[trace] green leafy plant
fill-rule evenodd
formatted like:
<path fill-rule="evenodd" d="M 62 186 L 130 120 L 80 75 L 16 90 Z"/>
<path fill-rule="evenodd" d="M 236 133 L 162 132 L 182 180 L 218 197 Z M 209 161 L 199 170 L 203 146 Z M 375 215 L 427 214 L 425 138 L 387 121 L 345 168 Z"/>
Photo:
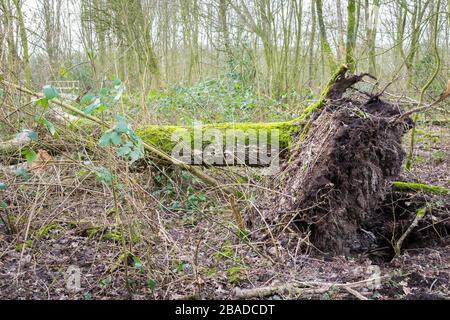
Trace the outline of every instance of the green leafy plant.
<path fill-rule="evenodd" d="M 253 109 L 259 104 L 259 98 L 248 88 L 244 88 L 238 79 L 225 78 L 221 80 L 207 80 L 190 87 L 183 86 L 182 84 L 170 86 L 167 91 L 160 91 L 154 90 L 150 92 L 149 97 L 150 103 L 156 106 L 157 110 L 167 114 L 171 114 L 179 119 L 182 124 L 191 124 L 197 121 L 207 122 L 216 121 L 231 121 L 236 117 L 246 120 L 250 120 Z"/>
<path fill-rule="evenodd" d="M 43 92 L 46 99 L 51 100 L 55 98 L 58 98 L 60 95 L 57 89 L 54 87 L 50 85 L 47 85 L 43 87 Z"/>
<path fill-rule="evenodd" d="M 214 253 L 214 257 L 218 260 L 224 260 L 222 259 L 228 260 L 226 259 L 231 260 L 237 263 L 241 262 L 241 258 L 235 255 L 235 251 L 234 250 L 231 242 L 230 241 L 226 241 L 223 245 L 220 251 L 218 251 Z"/>
<path fill-rule="evenodd" d="M 113 280 L 110 274 L 108 277 L 107 275 L 107 277 L 100 280 L 100 286 L 104 288 L 105 287 L 111 284 L 112 284 Z"/>
<path fill-rule="evenodd" d="M 36 159 L 37 155 L 35 151 L 31 149 L 27 148 L 25 148 L 21 150 L 21 153 L 24 158 L 25 156 L 26 162 L 30 164 Z"/>
<path fill-rule="evenodd" d="M 117 121 L 114 128 L 107 131 L 100 137 L 98 144 L 103 147 L 109 146 L 113 146 L 117 147 L 117 155 L 124 158 L 128 160 L 132 163 L 140 159 L 144 156 L 144 150 L 142 141 L 137 135 L 130 127 L 128 123 L 125 118 L 121 116 L 116 116 Z"/>
<path fill-rule="evenodd" d="M 53 138 L 58 138 L 58 133 L 56 130 L 55 126 L 52 122 L 47 119 L 43 117 L 37 117 L 39 116 L 35 117 L 34 116 L 34 121 L 40 125 L 44 126 L 46 128 Z"/>
<path fill-rule="evenodd" d="M 9 220 L 8 214 L 5 220 L 1 214 L 0 217 L 0 223 L 9 227 L 9 224 L 7 223 Z M 8 207 L 7 203 L 5 201 L 1 200 L 0 203 L 0 209 L 6 210 Z M 0 191 L 3 191 L 7 189 L 8 187 L 8 185 L 6 183 L 0 182 Z"/>
<path fill-rule="evenodd" d="M 97 96 L 93 95 L 92 93 L 88 93 L 84 96 L 82 98 L 80 102 L 83 104 L 88 105 L 82 111 L 87 114 L 100 113 L 106 110 L 108 110 L 115 106 L 122 96 L 125 88 L 121 80 L 119 79 L 114 79 L 112 88 L 104 87 L 100 89 Z"/>
<path fill-rule="evenodd" d="M 144 270 L 143 264 L 140 258 L 134 255 L 132 255 L 132 259 L 133 261 L 134 267 L 140 271 L 140 273 L 144 274 L 145 272 L 145 268 Z"/>
<path fill-rule="evenodd" d="M 33 240 L 29 239 L 22 243 L 20 243 L 15 246 L 15 250 L 18 252 L 19 252 L 25 249 L 31 249 L 33 246 Z"/>
<path fill-rule="evenodd" d="M 101 167 L 96 170 L 95 171 L 97 178 L 100 182 L 104 183 L 108 186 L 110 186 L 112 185 L 113 177 L 109 170 L 103 167 Z"/>
<path fill-rule="evenodd" d="M 148 279 L 147 282 L 147 286 L 152 292 L 156 287 L 157 283 L 155 279 Z"/>
<path fill-rule="evenodd" d="M 243 268 L 239 266 L 234 266 L 227 269 L 227 275 L 228 281 L 232 284 L 238 284 L 243 280 L 241 279 Z"/>
<path fill-rule="evenodd" d="M 17 168 L 15 172 L 15 175 L 22 178 L 24 181 L 28 181 L 30 179 L 30 175 L 28 171 L 25 168 L 21 167 L 19 168 Z"/>
<path fill-rule="evenodd" d="M 37 141 L 39 137 L 37 132 L 36 132 L 29 130 L 23 130 L 23 131 L 16 134 L 16 139 L 20 140 L 26 138 L 30 139 L 32 141 Z"/>
<path fill-rule="evenodd" d="M 36 100 L 34 103 L 38 106 L 45 108 L 43 109 L 48 109 L 50 100 L 61 97 L 58 91 L 55 87 L 54 87 L 50 85 L 47 85 L 43 87 L 43 91 L 44 97 Z"/>
<path fill-rule="evenodd" d="M 92 300 L 93 298 L 92 294 L 89 292 L 84 292 L 82 296 L 83 300 Z"/>

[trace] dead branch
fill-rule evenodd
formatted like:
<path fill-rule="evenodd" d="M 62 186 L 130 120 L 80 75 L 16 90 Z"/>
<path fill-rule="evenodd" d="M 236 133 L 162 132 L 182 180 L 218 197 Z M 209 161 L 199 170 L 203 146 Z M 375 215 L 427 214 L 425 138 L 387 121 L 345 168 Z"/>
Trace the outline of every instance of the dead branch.
<path fill-rule="evenodd" d="M 289 292 L 294 294 L 315 293 L 321 293 L 326 292 L 332 288 L 338 289 L 351 290 L 350 293 L 358 297 L 358 299 L 367 299 L 355 290 L 354 289 L 373 283 L 375 281 L 385 280 L 391 276 L 388 275 L 375 278 L 369 278 L 361 281 L 350 283 L 338 283 L 304 282 L 293 283 L 247 289 L 236 288 L 234 291 L 234 297 L 237 299 L 247 299 L 261 297 L 259 298 L 270 296 L 279 293 Z"/>
<path fill-rule="evenodd" d="M 399 123 L 412 114 L 417 113 L 428 111 L 432 109 L 438 105 L 450 96 L 450 80 L 448 80 L 447 89 L 443 91 L 437 100 L 430 104 L 425 106 L 420 107 L 420 106 L 402 114 L 390 121 L 391 124 L 397 124 Z"/>

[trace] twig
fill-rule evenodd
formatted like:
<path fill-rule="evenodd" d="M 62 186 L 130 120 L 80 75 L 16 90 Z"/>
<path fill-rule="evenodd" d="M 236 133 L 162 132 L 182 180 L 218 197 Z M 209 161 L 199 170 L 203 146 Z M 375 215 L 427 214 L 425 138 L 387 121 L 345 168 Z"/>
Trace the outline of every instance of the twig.
<path fill-rule="evenodd" d="M 362 294 L 355 290 L 350 287 L 345 287 L 345 291 L 346 290 L 351 294 L 358 298 L 360 300 L 369 300 L 368 298 L 362 295 Z"/>
<path fill-rule="evenodd" d="M 406 231 L 405 231 L 396 243 L 394 247 L 394 250 L 397 257 L 401 254 L 401 248 L 403 243 L 406 238 L 418 224 L 420 221 L 425 215 L 427 209 L 427 205 L 417 210 L 415 217 L 413 221 Z"/>
<path fill-rule="evenodd" d="M 412 114 L 426 111 L 430 110 L 434 107 L 436 107 L 439 103 L 443 102 L 446 98 L 450 96 L 450 80 L 448 80 L 447 89 L 443 91 L 437 100 L 430 104 L 425 106 L 415 108 L 411 110 L 400 115 L 394 119 L 390 121 L 391 124 L 394 123 L 396 124 L 400 122 L 404 119 Z"/>

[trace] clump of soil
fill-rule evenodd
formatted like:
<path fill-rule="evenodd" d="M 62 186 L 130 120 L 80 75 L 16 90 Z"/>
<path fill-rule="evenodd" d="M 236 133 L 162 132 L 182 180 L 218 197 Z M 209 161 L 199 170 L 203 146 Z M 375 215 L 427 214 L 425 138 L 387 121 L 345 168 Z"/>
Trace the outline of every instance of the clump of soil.
<path fill-rule="evenodd" d="M 342 78 L 332 87 L 325 107 L 312 123 L 307 134 L 298 142 L 293 150 L 291 161 L 287 162 L 282 172 L 276 179 L 277 191 L 276 196 L 268 196 L 265 215 L 272 225 L 277 225 L 279 230 L 285 230 L 286 225 L 294 226 L 301 232 L 310 234 L 309 239 L 314 246 L 324 252 L 335 254 L 348 254 L 362 245 L 358 232 L 361 225 L 383 201 L 390 188 L 390 182 L 399 176 L 405 153 L 402 148 L 402 136 L 410 125 L 410 118 L 399 124 L 390 124 L 391 118 L 402 113 L 400 109 L 383 101 L 377 96 L 366 99 L 342 98 L 344 91 L 351 85 L 360 80 L 360 76 L 348 78 Z"/>
<path fill-rule="evenodd" d="M 394 257 L 393 242 L 401 236 L 409 227 L 417 211 L 426 206 L 426 214 L 421 220 L 416 228 L 412 230 L 403 244 L 403 247 L 410 249 L 429 248 L 444 246 L 449 243 L 450 227 L 450 222 L 448 208 L 450 208 L 450 197 L 447 196 L 439 197 L 418 193 L 412 193 L 396 192 L 394 191 L 386 195 L 385 199 L 378 209 L 373 210 L 366 220 L 361 224 L 361 230 L 370 230 L 372 237 L 372 243 L 368 245 L 364 246 L 370 255 L 372 249 L 376 254 L 373 260 L 382 260 L 389 261 Z M 379 249 L 384 247 L 384 251 Z"/>

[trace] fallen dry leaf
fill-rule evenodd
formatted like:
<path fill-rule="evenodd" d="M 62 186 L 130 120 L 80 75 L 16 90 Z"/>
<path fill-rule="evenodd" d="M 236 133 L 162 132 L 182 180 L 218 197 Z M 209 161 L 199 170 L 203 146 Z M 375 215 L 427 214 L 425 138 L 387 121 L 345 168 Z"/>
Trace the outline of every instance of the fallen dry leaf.
<path fill-rule="evenodd" d="M 49 162 L 53 160 L 53 157 L 45 150 L 39 149 L 36 158 L 32 163 L 30 166 L 30 171 L 40 171 L 45 170 L 48 165 Z"/>

